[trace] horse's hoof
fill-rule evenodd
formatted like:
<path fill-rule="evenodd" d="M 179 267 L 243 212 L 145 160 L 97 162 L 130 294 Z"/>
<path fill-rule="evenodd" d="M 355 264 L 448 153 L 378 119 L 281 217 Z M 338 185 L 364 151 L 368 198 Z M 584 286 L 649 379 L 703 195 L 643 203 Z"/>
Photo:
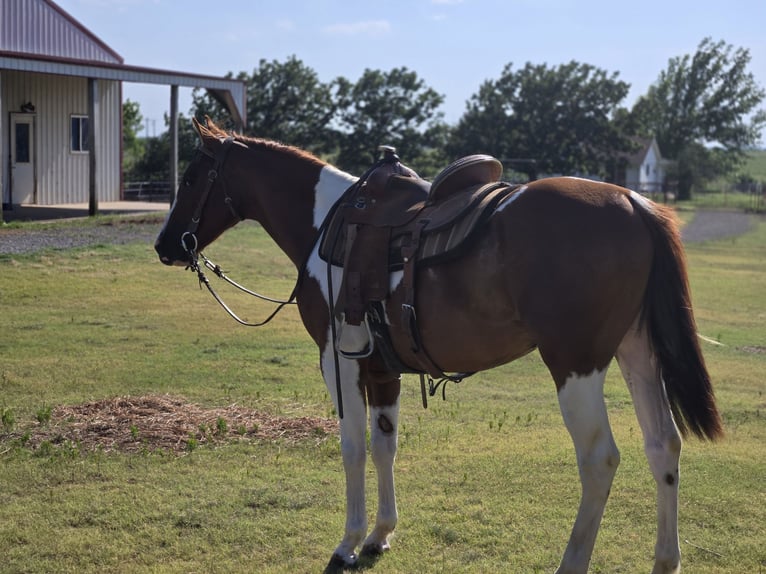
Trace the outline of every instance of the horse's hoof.
<path fill-rule="evenodd" d="M 373 557 L 373 558 L 381 556 L 386 551 L 390 550 L 390 546 L 388 542 L 381 543 L 366 544 L 361 548 L 360 556 L 365 557 Z"/>
<path fill-rule="evenodd" d="M 339 574 L 348 569 L 356 568 L 358 556 L 354 553 L 345 558 L 342 556 L 334 553 L 324 571 L 324 574 Z"/>

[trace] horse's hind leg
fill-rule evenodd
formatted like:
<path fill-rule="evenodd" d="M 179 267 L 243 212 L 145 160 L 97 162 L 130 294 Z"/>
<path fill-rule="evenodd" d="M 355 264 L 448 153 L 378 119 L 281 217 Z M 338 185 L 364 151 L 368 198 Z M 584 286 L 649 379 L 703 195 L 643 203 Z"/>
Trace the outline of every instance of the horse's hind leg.
<path fill-rule="evenodd" d="M 608 419 L 603 396 L 603 388 L 606 372 L 595 370 L 589 375 L 570 375 L 559 390 L 558 397 L 563 418 L 574 443 L 582 487 L 581 502 L 568 544 L 557 573 L 586 573 L 614 475 L 619 463 L 619 452 L 614 441 Z"/>
<path fill-rule="evenodd" d="M 646 332 L 634 325 L 628 332 L 621 343 L 617 353 L 618 362 L 631 394 L 639 423 L 643 434 L 645 452 L 657 486 L 657 511 L 658 527 L 653 574 L 672 574 L 680 571 L 680 555 L 677 520 L 679 477 L 679 463 L 681 448 L 681 438 L 672 416 L 671 410 L 664 390 L 664 386 L 659 376 Z"/>

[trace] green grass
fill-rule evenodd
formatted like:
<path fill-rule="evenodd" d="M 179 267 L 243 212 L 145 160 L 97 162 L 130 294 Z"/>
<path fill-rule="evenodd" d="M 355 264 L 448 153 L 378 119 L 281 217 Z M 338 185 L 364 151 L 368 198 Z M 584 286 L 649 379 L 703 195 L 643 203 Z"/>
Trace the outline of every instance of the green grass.
<path fill-rule="evenodd" d="M 739 171 L 739 173 L 746 174 L 756 181 L 766 182 L 766 150 L 754 150 L 747 152 L 747 157 L 743 166 Z"/>
<path fill-rule="evenodd" d="M 116 396 L 170 393 L 210 408 L 235 403 L 280 416 L 334 416 L 318 370 L 318 353 L 292 308 L 263 329 L 246 329 L 233 323 L 197 284 L 194 274 L 160 265 L 149 245 L 133 244 L 0 258 L 0 541 L 0 573 L 87 572 L 169 573 L 194 572 L 321 572 L 342 535 L 345 517 L 344 480 L 337 440 L 299 443 L 242 441 L 197 446 L 181 455 L 146 450 L 140 453 L 88 452 L 78 442 L 49 442 L 35 450 L 18 437 L 49 423 L 50 408 Z M 404 377 L 397 476 L 400 521 L 390 552 L 376 564 L 362 568 L 371 572 L 553 572 L 563 551 L 578 505 L 579 487 L 573 449 L 559 416 L 553 383 L 536 354 L 447 388 L 447 402 L 432 398 L 428 410 L 421 410 L 417 378 Z M 727 439 L 714 445 L 689 440 L 682 459 L 680 523 L 684 571 L 699 573 L 766 572 L 766 384 L 762 376 L 766 369 L 766 225 L 761 218 L 752 233 L 736 239 L 691 246 L 688 252 L 694 300 L 700 331 L 723 344 L 704 348 L 728 431 Z M 622 458 L 593 558 L 591 572 L 637 572 L 651 569 L 654 540 L 654 489 L 628 392 L 614 367 L 605 386 L 610 415 Z M 208 251 L 235 279 L 276 297 L 289 294 L 296 273 L 258 227 L 247 224 L 228 233 Z M 225 292 L 235 309 L 249 319 L 262 318 L 272 307 Z M 374 519 L 376 486 L 371 462 L 367 470 L 370 521 Z"/>
<path fill-rule="evenodd" d="M 681 210 L 686 209 L 707 209 L 730 210 L 748 210 L 755 211 L 764 209 L 763 201 L 756 196 L 747 193 L 743 193 L 735 191 L 729 191 L 729 184 L 720 187 L 724 191 L 710 191 L 693 193 L 692 200 L 678 201 L 676 207 Z"/>

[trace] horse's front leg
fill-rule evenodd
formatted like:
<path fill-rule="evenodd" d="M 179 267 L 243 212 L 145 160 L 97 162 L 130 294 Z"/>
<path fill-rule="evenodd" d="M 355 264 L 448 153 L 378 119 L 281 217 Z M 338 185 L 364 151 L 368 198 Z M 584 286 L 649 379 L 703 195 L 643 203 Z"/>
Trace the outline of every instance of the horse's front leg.
<path fill-rule="evenodd" d="M 360 382 L 360 371 L 358 362 L 340 358 L 339 362 L 342 393 L 343 417 L 340 422 L 341 451 L 346 478 L 346 491 L 347 511 L 344 537 L 334 553 L 330 564 L 350 566 L 357 562 L 356 549 L 363 539 L 367 531 L 365 492 L 366 438 L 366 405 Z M 322 354 L 322 373 L 334 404 L 338 410 L 337 384 L 335 373 L 335 363 L 332 346 L 328 346 Z"/>
<path fill-rule="evenodd" d="M 377 471 L 378 485 L 378 506 L 375 527 L 364 542 L 362 553 L 366 555 L 378 555 L 389 549 L 389 536 L 393 533 L 398 517 L 396 502 L 393 468 L 397 450 L 400 383 L 399 375 L 391 375 L 385 378 L 375 377 L 367 384 L 370 409 L 370 441 L 371 455 Z"/>

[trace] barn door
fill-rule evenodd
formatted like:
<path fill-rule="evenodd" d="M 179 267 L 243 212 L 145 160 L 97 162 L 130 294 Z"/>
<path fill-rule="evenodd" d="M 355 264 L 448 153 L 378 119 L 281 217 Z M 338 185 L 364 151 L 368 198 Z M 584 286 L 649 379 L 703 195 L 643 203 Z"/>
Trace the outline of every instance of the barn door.
<path fill-rule="evenodd" d="M 35 115 L 26 113 L 12 113 L 10 122 L 11 164 L 11 202 L 15 204 L 26 204 L 35 203 L 36 179 L 35 134 Z"/>

